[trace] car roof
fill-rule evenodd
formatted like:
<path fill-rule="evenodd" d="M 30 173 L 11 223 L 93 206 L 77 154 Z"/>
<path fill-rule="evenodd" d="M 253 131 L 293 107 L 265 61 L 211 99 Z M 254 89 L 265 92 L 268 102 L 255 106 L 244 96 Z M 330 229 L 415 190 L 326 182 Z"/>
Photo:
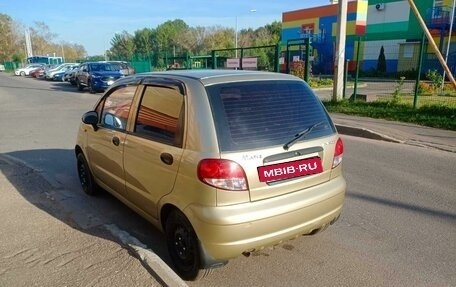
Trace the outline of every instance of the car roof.
<path fill-rule="evenodd" d="M 139 82 L 149 77 L 164 77 L 177 79 L 187 78 L 200 81 L 204 85 L 208 85 L 216 83 L 227 82 L 258 80 L 302 80 L 297 77 L 290 75 L 281 73 L 261 71 L 237 70 L 175 70 L 156 72 L 141 73 L 125 77 L 120 81 L 116 81 L 120 84 L 124 84 L 136 82 Z"/>
<path fill-rule="evenodd" d="M 109 62 L 105 61 L 92 61 L 88 62 L 84 62 L 79 65 L 86 64 L 110 64 Z"/>

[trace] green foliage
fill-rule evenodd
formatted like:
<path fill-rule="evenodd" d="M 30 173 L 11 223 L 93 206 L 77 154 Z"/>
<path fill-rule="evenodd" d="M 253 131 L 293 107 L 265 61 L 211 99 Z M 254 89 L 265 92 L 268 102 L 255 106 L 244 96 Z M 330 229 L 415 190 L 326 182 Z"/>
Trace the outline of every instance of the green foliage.
<path fill-rule="evenodd" d="M 126 31 L 115 34 L 111 41 L 112 48 L 108 51 L 107 55 L 110 60 L 118 60 L 131 59 L 133 55 L 135 45 L 133 40 L 133 36 Z"/>
<path fill-rule="evenodd" d="M 12 57 L 12 61 L 18 63 L 24 62 L 26 57 L 24 56 L 26 55 L 20 52 L 17 53 L 13 54 Z"/>
<path fill-rule="evenodd" d="M 0 13 L 0 63 L 10 60 L 10 55 L 12 55 L 13 54 L 15 49 L 13 43 L 13 35 L 14 31 L 13 26 L 13 22 L 10 16 Z"/>
<path fill-rule="evenodd" d="M 331 78 L 324 78 L 318 77 L 320 78 L 312 77 L 309 80 L 308 84 L 313 88 L 328 87 L 332 87 L 333 85 L 333 79 Z"/>
<path fill-rule="evenodd" d="M 443 76 L 440 74 L 439 74 L 437 70 L 428 70 L 426 74 L 426 78 L 431 81 L 431 86 L 432 84 L 433 91 L 437 91 L 442 85 L 443 80 Z"/>
<path fill-rule="evenodd" d="M 397 121 L 408 122 L 431 127 L 447 129 L 452 130 L 456 130 L 456 107 L 441 105 L 428 105 L 415 109 L 413 108 L 411 104 L 392 104 L 389 102 L 382 101 L 370 102 L 362 102 L 358 101 L 354 102 L 350 102 L 347 100 L 337 102 L 333 101 L 323 102 L 326 108 L 329 112 L 333 112 L 377 118 Z"/>
<path fill-rule="evenodd" d="M 87 61 L 103 61 L 105 60 L 104 56 L 100 55 L 95 55 L 97 56 L 90 56 L 85 59 Z"/>
<path fill-rule="evenodd" d="M 389 103 L 393 105 L 397 105 L 400 104 L 401 100 L 402 91 L 404 83 L 405 77 L 400 77 L 399 81 L 396 82 L 395 90 L 394 90 L 392 99 Z"/>

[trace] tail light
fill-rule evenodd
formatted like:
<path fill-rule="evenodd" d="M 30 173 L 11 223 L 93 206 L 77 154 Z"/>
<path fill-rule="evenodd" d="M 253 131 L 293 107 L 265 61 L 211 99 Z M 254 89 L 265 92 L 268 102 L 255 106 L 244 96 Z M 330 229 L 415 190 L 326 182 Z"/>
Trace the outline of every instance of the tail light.
<path fill-rule="evenodd" d="M 242 167 L 237 163 L 233 161 L 222 159 L 204 159 L 199 162 L 197 171 L 199 179 L 204 183 L 214 187 L 227 190 L 238 191 L 247 190 L 247 181 L 245 173 Z"/>
<path fill-rule="evenodd" d="M 335 147 L 334 155 L 332 167 L 333 168 L 337 167 L 342 161 L 344 148 L 343 145 L 341 138 L 338 138 Z"/>

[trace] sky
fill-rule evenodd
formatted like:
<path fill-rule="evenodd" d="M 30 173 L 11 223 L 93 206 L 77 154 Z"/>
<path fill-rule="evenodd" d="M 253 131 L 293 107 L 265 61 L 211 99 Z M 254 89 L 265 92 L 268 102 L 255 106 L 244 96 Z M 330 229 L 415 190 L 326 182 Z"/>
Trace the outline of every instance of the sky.
<path fill-rule="evenodd" d="M 281 21 L 284 12 L 331 4 L 329 0 L 304 0 L 300 1 L 284 0 L 224 0 L 175 0 L 171 1 L 133 0 L 78 0 L 74 1 L 62 0 L 0 0 L 0 13 L 7 14 L 15 21 L 20 23 L 25 27 L 33 27 L 35 22 L 43 22 L 49 27 L 51 32 L 58 35 L 54 42 L 80 44 L 84 46 L 89 56 L 104 54 L 105 50 L 110 48 L 110 41 L 116 33 L 126 31 L 131 34 L 138 30 L 145 28 L 155 28 L 159 25 L 169 20 L 181 19 L 188 25 L 192 27 L 201 26 L 205 27 L 218 26 L 241 30 L 245 28 L 257 28 L 276 21 Z"/>

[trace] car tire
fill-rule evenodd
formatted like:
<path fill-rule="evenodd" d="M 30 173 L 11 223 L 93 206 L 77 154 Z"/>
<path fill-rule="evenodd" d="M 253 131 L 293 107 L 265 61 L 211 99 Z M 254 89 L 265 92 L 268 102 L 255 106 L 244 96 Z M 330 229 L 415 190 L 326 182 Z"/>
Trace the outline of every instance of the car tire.
<path fill-rule="evenodd" d="M 76 79 L 76 84 L 79 91 L 83 91 L 84 88 L 81 84 L 79 80 L 80 79 Z"/>
<path fill-rule="evenodd" d="M 77 168 L 79 180 L 84 192 L 89 195 L 93 196 L 93 195 L 97 194 L 98 190 L 99 189 L 97 184 L 95 183 L 94 179 L 87 162 L 82 152 L 77 153 Z"/>
<path fill-rule="evenodd" d="M 201 265 L 200 256 L 199 244 L 197 236 L 191 224 L 183 213 L 177 210 L 173 210 L 168 217 L 165 224 L 165 233 L 168 251 L 175 269 L 182 279 L 187 280 L 198 280 L 205 277 L 211 273 L 212 269 L 200 269 Z"/>
<path fill-rule="evenodd" d="M 24 71 L 21 71 L 20 74 L 20 76 L 25 76 L 26 75 Z"/>
<path fill-rule="evenodd" d="M 91 94 L 95 94 L 96 92 L 96 91 L 93 86 L 91 81 L 88 82 L 89 91 Z"/>

